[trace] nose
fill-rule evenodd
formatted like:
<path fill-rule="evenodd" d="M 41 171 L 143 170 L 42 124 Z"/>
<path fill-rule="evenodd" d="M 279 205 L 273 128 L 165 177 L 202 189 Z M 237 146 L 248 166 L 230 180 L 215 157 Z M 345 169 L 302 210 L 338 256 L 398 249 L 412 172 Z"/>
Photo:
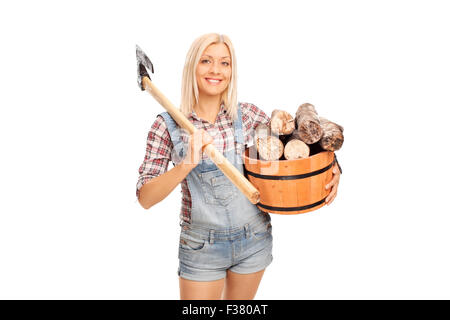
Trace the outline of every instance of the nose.
<path fill-rule="evenodd" d="M 220 73 L 220 68 L 218 64 L 220 63 L 217 61 L 213 61 L 212 65 L 211 63 L 210 72 L 211 72 L 215 74 Z"/>

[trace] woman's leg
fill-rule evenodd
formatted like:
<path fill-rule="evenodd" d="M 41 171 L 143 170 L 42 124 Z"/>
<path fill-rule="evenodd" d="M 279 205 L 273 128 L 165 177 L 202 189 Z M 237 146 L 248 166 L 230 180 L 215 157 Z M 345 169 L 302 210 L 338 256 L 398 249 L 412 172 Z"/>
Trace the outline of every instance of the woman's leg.
<path fill-rule="evenodd" d="M 180 295 L 180 300 L 202 300 L 200 299 L 209 300 L 217 300 L 221 299 L 225 281 L 225 279 L 221 279 L 213 281 L 195 281 L 189 280 L 179 277 Z"/>
<path fill-rule="evenodd" d="M 239 274 L 228 270 L 227 273 L 226 283 L 225 286 L 224 299 L 229 300 L 249 300 L 253 299 L 256 294 L 258 287 L 263 275 L 265 269 L 254 273 L 248 274 Z"/>

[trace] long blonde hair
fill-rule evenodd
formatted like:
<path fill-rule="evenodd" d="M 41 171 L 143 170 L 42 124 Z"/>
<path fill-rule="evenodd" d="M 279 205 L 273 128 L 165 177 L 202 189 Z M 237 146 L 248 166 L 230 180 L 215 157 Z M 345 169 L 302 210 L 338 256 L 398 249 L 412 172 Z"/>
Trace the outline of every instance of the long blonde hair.
<path fill-rule="evenodd" d="M 230 82 L 226 90 L 222 93 L 221 102 L 232 120 L 236 119 L 237 115 L 237 78 L 236 59 L 233 46 L 228 36 L 215 33 L 210 33 L 198 37 L 192 44 L 187 54 L 183 71 L 181 99 L 180 109 L 187 117 L 193 110 L 194 105 L 198 103 L 199 95 L 196 76 L 195 73 L 197 65 L 203 52 L 209 45 L 219 43 L 224 43 L 229 49 L 231 56 L 231 66 L 232 70 Z"/>

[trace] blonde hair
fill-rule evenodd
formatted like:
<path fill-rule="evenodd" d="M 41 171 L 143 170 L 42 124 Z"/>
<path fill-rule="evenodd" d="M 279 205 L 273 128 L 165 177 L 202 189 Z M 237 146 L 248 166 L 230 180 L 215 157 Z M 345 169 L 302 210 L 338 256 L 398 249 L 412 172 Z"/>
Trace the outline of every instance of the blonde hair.
<path fill-rule="evenodd" d="M 232 68 L 231 78 L 228 86 L 222 94 L 221 99 L 225 109 L 232 120 L 236 119 L 237 115 L 237 77 L 236 60 L 233 46 L 228 36 L 215 33 L 210 33 L 198 37 L 192 44 L 187 54 L 183 71 L 182 82 L 181 102 L 180 107 L 181 112 L 187 116 L 193 111 L 194 104 L 198 104 L 199 94 L 195 72 L 199 61 L 202 54 L 207 47 L 212 44 L 223 43 L 228 47 L 231 55 L 231 70 Z"/>

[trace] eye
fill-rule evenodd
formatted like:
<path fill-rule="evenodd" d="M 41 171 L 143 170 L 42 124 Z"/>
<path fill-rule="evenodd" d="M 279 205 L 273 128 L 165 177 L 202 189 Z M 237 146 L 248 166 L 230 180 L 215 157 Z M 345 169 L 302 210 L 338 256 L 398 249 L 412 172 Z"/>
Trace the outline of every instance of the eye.
<path fill-rule="evenodd" d="M 223 64 L 225 64 L 227 66 L 231 65 L 227 62 L 223 62 Z"/>
<path fill-rule="evenodd" d="M 209 60 L 207 59 L 203 59 L 205 60 L 201 60 L 201 63 L 209 62 Z"/>

